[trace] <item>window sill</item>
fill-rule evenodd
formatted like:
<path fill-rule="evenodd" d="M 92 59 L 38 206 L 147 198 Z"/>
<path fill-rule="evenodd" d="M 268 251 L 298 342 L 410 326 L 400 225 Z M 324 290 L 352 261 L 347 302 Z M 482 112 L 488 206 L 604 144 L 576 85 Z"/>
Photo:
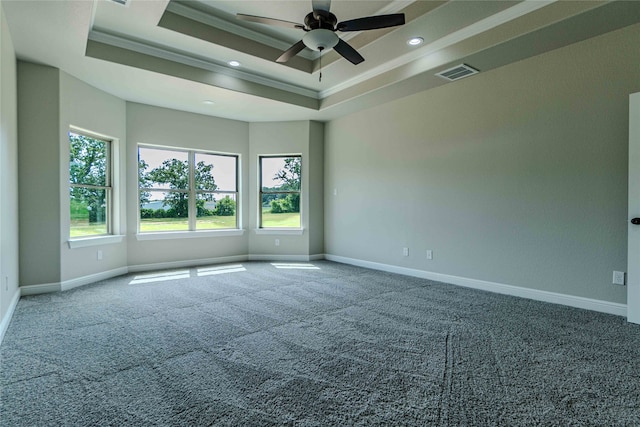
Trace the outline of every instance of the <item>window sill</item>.
<path fill-rule="evenodd" d="M 170 232 L 150 233 L 140 233 L 136 234 L 136 238 L 138 241 L 159 240 L 193 238 L 216 237 L 241 236 L 245 233 L 243 229 L 231 229 L 229 230 L 183 231 Z"/>
<path fill-rule="evenodd" d="M 110 235 L 108 236 L 90 237 L 77 239 L 68 241 L 69 248 L 72 249 L 94 246 L 113 244 L 121 243 L 125 236 L 123 235 Z"/>
<path fill-rule="evenodd" d="M 303 235 L 305 229 L 301 228 L 297 229 L 287 228 L 259 228 L 254 230 L 257 235 Z"/>

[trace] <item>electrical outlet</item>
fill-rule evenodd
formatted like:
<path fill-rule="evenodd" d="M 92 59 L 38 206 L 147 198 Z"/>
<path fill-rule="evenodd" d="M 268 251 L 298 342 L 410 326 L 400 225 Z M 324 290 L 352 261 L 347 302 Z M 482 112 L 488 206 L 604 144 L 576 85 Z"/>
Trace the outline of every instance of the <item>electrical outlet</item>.
<path fill-rule="evenodd" d="M 613 284 L 620 285 L 625 285 L 625 272 L 619 271 L 613 271 Z"/>
<path fill-rule="evenodd" d="M 433 251 L 431 250 L 427 250 L 427 254 L 426 252 L 427 258 L 428 260 L 432 260 L 433 258 Z"/>
<path fill-rule="evenodd" d="M 405 247 L 404 249 L 403 247 L 403 256 L 407 257 L 408 255 L 409 257 L 409 248 Z"/>
<path fill-rule="evenodd" d="M 280 245 L 280 241 L 279 239 L 275 239 L 275 246 L 279 246 Z"/>
<path fill-rule="evenodd" d="M 97 260 L 102 260 L 103 258 L 103 254 L 102 250 L 98 250 L 96 254 Z"/>

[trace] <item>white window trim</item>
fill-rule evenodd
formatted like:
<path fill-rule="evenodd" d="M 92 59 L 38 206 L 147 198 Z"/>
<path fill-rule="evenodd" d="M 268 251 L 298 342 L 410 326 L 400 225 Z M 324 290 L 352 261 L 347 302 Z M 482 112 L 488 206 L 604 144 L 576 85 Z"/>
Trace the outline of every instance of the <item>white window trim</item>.
<path fill-rule="evenodd" d="M 305 230 L 304 228 L 255 228 L 254 231 L 256 235 L 303 235 Z"/>
<path fill-rule="evenodd" d="M 159 240 L 168 240 L 175 239 L 217 237 L 240 236 L 244 235 L 245 229 L 221 229 L 219 230 L 184 231 L 149 232 L 136 234 L 136 238 L 138 241 Z"/>
<path fill-rule="evenodd" d="M 85 247 L 96 246 L 121 243 L 124 239 L 125 235 L 105 235 L 103 236 L 89 237 L 70 240 L 68 242 L 69 249 L 73 249 Z"/>

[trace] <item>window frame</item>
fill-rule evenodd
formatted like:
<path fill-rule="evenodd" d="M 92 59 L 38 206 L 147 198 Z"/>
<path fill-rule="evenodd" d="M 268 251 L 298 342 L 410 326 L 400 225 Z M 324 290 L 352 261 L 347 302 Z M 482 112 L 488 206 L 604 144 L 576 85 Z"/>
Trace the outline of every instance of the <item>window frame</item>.
<path fill-rule="evenodd" d="M 69 141 L 69 150 L 71 146 L 71 142 L 70 138 L 72 134 L 104 142 L 106 145 L 106 162 L 104 186 L 91 185 L 87 184 L 76 184 L 71 182 L 71 153 L 69 153 L 69 165 L 68 169 L 69 175 L 69 191 L 73 188 L 84 188 L 92 190 L 105 190 L 105 217 L 106 233 L 98 234 L 92 234 L 77 236 L 71 236 L 71 209 L 68 210 L 69 228 L 69 241 L 75 241 L 91 239 L 103 239 L 114 235 L 114 215 L 115 211 L 114 206 L 114 169 L 113 160 L 115 157 L 115 139 L 89 131 L 71 126 L 66 134 Z M 71 202 L 71 194 L 69 194 L 69 202 Z"/>
<path fill-rule="evenodd" d="M 297 232 L 303 229 L 303 213 L 302 192 L 303 184 L 302 180 L 303 170 L 303 166 L 302 162 L 303 158 L 302 154 L 299 153 L 295 154 L 267 154 L 258 156 L 258 221 L 257 232 L 282 231 L 293 231 Z M 300 158 L 300 183 L 299 190 L 295 191 L 290 190 L 280 191 L 263 191 L 263 175 L 262 171 L 263 167 L 262 160 L 266 158 L 280 158 L 284 159 L 289 158 Z M 263 222 L 263 209 L 262 202 L 264 194 L 296 194 L 299 196 L 300 204 L 299 212 L 300 218 L 300 222 L 298 227 L 264 227 Z"/>
<path fill-rule="evenodd" d="M 240 191 L 240 154 L 219 152 L 207 150 L 139 143 L 137 147 L 137 203 L 137 232 L 138 240 L 153 240 L 154 236 L 172 234 L 186 237 L 195 233 L 202 235 L 213 233 L 220 234 L 236 233 L 241 230 Z M 171 189 L 152 187 L 144 188 L 140 186 L 139 162 L 140 158 L 140 148 L 145 148 L 170 152 L 179 152 L 187 154 L 188 172 L 188 189 Z M 188 198 L 188 207 L 187 230 L 147 231 L 141 231 L 142 220 L 141 215 L 140 195 L 142 191 L 146 191 L 170 193 L 186 193 Z M 196 166 L 196 154 L 201 154 L 235 158 L 235 191 L 221 190 L 196 190 L 195 176 Z M 197 198 L 198 194 L 211 194 L 234 195 L 236 204 L 235 223 L 235 228 L 215 228 L 197 229 Z"/>

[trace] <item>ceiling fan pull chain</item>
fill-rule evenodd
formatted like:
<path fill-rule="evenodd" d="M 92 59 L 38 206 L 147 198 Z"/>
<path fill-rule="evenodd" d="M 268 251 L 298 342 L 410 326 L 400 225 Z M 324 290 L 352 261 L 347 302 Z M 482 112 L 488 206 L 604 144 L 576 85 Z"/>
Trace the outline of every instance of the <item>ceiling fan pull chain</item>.
<path fill-rule="evenodd" d="M 319 49 L 320 54 L 319 61 L 319 82 L 321 82 L 322 78 L 322 60 L 321 62 L 322 57 L 322 53 L 324 49 L 324 47 L 320 46 Z M 319 14 L 318 17 L 319 28 L 323 28 L 322 23 L 322 19 L 323 19 L 322 15 Z"/>
<path fill-rule="evenodd" d="M 319 82 L 323 81 L 322 80 L 322 53 L 324 49 L 325 48 L 320 47 L 319 49 L 320 53 L 319 62 Z"/>

